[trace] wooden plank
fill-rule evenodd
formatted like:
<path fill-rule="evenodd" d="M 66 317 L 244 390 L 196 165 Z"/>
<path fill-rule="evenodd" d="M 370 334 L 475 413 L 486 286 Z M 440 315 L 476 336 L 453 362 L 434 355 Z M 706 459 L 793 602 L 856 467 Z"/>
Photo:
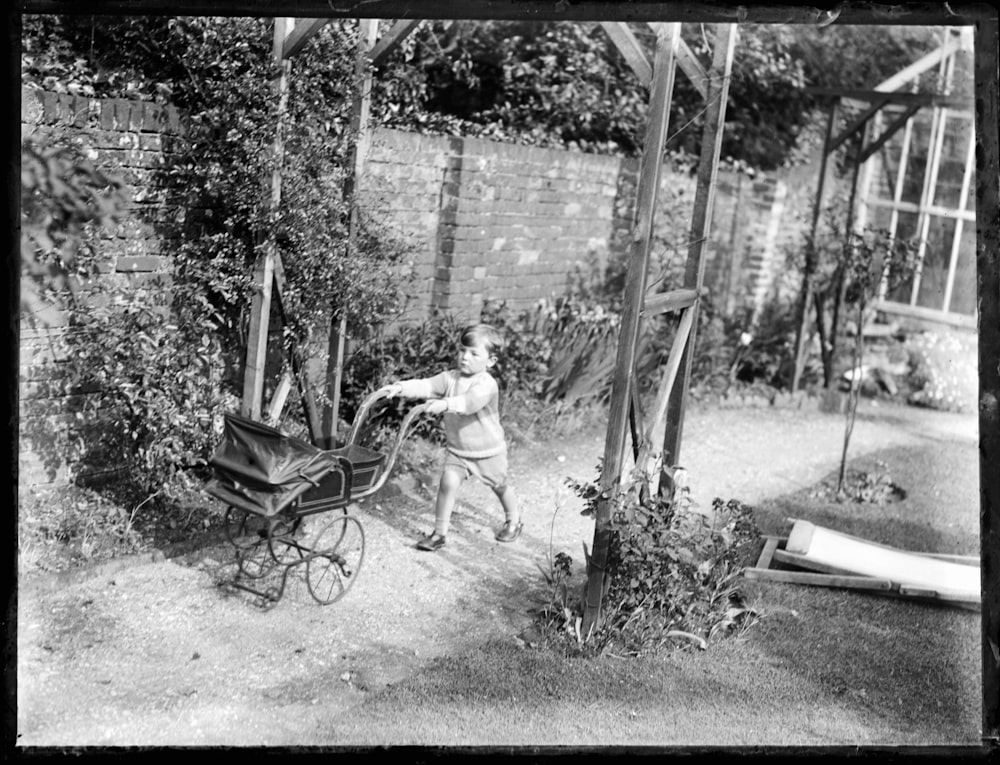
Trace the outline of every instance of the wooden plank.
<path fill-rule="evenodd" d="M 766 569 L 770 568 L 774 553 L 777 549 L 778 545 L 781 540 L 779 537 L 767 536 L 766 540 L 756 565 L 757 569 Z"/>
<path fill-rule="evenodd" d="M 651 446 L 663 429 L 669 401 L 683 357 L 684 350 L 687 346 L 693 327 L 695 311 L 693 305 L 685 309 L 680 321 L 677 331 L 668 359 L 654 406 L 652 418 L 645 440 Z"/>
<path fill-rule="evenodd" d="M 857 573 L 843 568 L 816 561 L 802 555 L 788 552 L 787 550 L 777 549 L 774 554 L 774 560 L 787 565 L 791 565 L 810 570 L 835 575 L 857 575 Z"/>
<path fill-rule="evenodd" d="M 831 153 L 835 151 L 846 141 L 866 126 L 868 120 L 888 103 L 889 99 L 888 94 L 880 99 L 873 99 L 873 102 L 859 115 L 838 135 L 831 141 L 826 151 Z"/>
<path fill-rule="evenodd" d="M 895 92 L 888 92 L 881 90 L 866 90 L 819 87 L 806 87 L 803 92 L 824 97 L 887 104 L 919 104 L 923 106 L 934 106 L 958 109 L 968 108 L 970 104 L 969 99 L 965 97 L 923 93 Z"/>
<path fill-rule="evenodd" d="M 976 172 L 977 228 L 976 253 L 979 330 L 978 338 L 981 574 L 982 578 L 982 647 L 983 739 L 997 744 L 1000 740 L 1000 470 L 995 469 L 1000 462 L 1000 134 L 1000 83 L 997 78 L 1000 67 L 1000 39 L 995 9 L 993 16 L 976 24 L 974 42 L 975 59 L 974 70 L 976 110 L 975 125 L 977 168 Z"/>
<path fill-rule="evenodd" d="M 289 59 L 301 51 L 309 40 L 321 29 L 333 19 L 329 18 L 304 18 L 293 20 L 294 25 L 289 34 L 283 42 L 282 55 L 283 59 Z"/>
<path fill-rule="evenodd" d="M 889 581 L 860 576 L 824 574 L 769 569 L 765 570 L 749 568 L 744 570 L 744 576 L 748 579 L 838 588 L 873 590 L 888 592 L 893 590 L 893 584 Z"/>
<path fill-rule="evenodd" d="M 950 55 L 960 48 L 961 44 L 959 37 L 951 37 L 944 45 L 925 55 L 912 64 L 897 72 L 877 86 L 875 90 L 889 92 L 896 91 L 933 67 L 938 65 L 942 59 Z"/>
<path fill-rule="evenodd" d="M 600 24 L 637 77 L 642 85 L 649 87 L 653 74 L 653 69 L 647 58 L 642 45 L 625 22 L 604 22 Z"/>
<path fill-rule="evenodd" d="M 677 289 L 662 293 L 646 296 L 642 310 L 643 317 L 650 317 L 660 314 L 684 309 L 694 304 L 698 298 L 708 294 L 707 287 L 700 290 L 692 289 Z"/>
<path fill-rule="evenodd" d="M 902 128 L 911 117 L 921 108 L 919 104 L 912 104 L 888 126 L 884 130 L 881 135 L 862 151 L 857 160 L 857 164 L 863 164 L 868 158 L 882 147 L 898 130 Z"/>
<path fill-rule="evenodd" d="M 706 244 L 710 239 L 719 162 L 737 32 L 736 25 L 715 25 L 715 44 L 702 139 L 692 220 L 683 286 L 689 289 L 701 290 L 703 286 L 706 260 Z M 692 324 L 681 362 L 679 384 L 674 385 L 669 398 L 663 447 L 660 486 L 661 493 L 673 491 L 668 470 L 679 462 L 685 410 L 697 333 L 699 307 L 697 302 L 686 310 L 692 313 Z"/>
<path fill-rule="evenodd" d="M 250 322 L 244 372 L 244 382 L 240 413 L 252 419 L 259 419 L 262 403 L 264 370 L 266 362 L 268 330 L 277 251 L 272 231 L 258 232 L 258 260 L 255 270 L 256 289 L 252 298 Z M 266 207 L 273 210 L 280 205 L 281 191 L 281 157 L 283 153 L 283 126 L 284 112 L 287 106 L 288 79 L 290 72 L 290 62 L 282 58 L 282 51 L 285 39 L 291 26 L 291 18 L 279 17 L 274 20 L 272 59 L 276 66 L 277 76 L 272 85 L 278 99 L 278 111 L 273 148 L 277 160 L 270 177 L 265 183 Z"/>
<path fill-rule="evenodd" d="M 676 51 L 680 35 L 680 24 L 672 24 L 658 32 L 651 90 L 649 116 L 638 178 L 636 211 L 630 248 L 623 307 L 616 356 L 616 371 L 612 383 L 610 410 L 600 482 L 603 491 L 614 487 L 620 480 L 623 465 L 631 373 L 634 367 L 640 322 L 640 310 L 647 283 L 651 234 L 662 165 L 662 156 L 667 136 L 676 69 Z M 584 611 L 581 628 L 583 636 L 587 637 L 598 620 L 604 593 L 607 562 L 611 535 L 609 501 L 601 501 L 597 505 L 592 553 L 589 561 L 584 596 Z"/>
<path fill-rule="evenodd" d="M 279 421 L 287 399 L 292 387 L 292 374 L 286 370 L 282 375 L 268 407 L 267 422 L 273 425 Z"/>
<path fill-rule="evenodd" d="M 378 68 L 408 35 L 423 22 L 419 19 L 401 19 L 396 22 L 380 40 L 372 46 L 369 56 L 372 66 Z"/>
<path fill-rule="evenodd" d="M 815 274 L 818 266 L 815 249 L 807 246 L 800 293 L 796 309 L 797 314 L 796 333 L 793 355 L 794 365 L 790 391 L 797 392 L 805 364 L 805 351 L 809 325 L 809 314 L 813 296 Z M 820 160 L 816 193 L 813 201 L 810 231 L 810 240 L 815 241 L 826 181 L 829 150 L 837 115 L 838 103 L 833 100 L 828 108 L 824 145 Z"/>
<path fill-rule="evenodd" d="M 241 16 L 258 17 L 276 8 L 303 17 L 357 18 L 360 13 L 372 18 L 403 18 L 417 16 L 424 18 L 466 20 L 593 21 L 605 20 L 743 24 L 872 24 L 964 26 L 996 13 L 988 4 L 933 2 L 887 4 L 867 2 L 846 2 L 829 9 L 783 3 L 724 3 L 713 0 L 694 2 L 665 2 L 661 0 L 629 0 L 623 3 L 604 0 L 574 0 L 568 3 L 549 0 L 520 0 L 516 2 L 493 0 L 366 0 L 362 2 L 332 2 L 328 0 L 303 0 L 262 2 L 258 0 L 89 0 L 85 3 L 73 3 L 66 0 L 21 0 L 16 4 L 21 13 L 63 14 Z"/>
<path fill-rule="evenodd" d="M 681 39 L 678 49 L 678 66 L 688 78 L 692 85 L 706 102 L 709 98 L 708 85 L 708 74 L 688 45 Z M 660 22 L 649 22 L 648 26 L 655 31 Z"/>
<path fill-rule="evenodd" d="M 364 171 L 370 137 L 369 125 L 370 103 L 373 77 L 369 54 L 377 40 L 378 20 L 369 18 L 359 20 L 358 43 L 355 60 L 355 90 L 351 112 L 351 131 L 353 138 L 347 163 L 351 170 L 345 177 L 343 196 L 350 208 L 347 248 L 352 248 L 358 227 L 355 193 L 359 179 Z M 329 334 L 329 355 L 326 378 L 327 394 L 330 404 L 324 409 L 322 438 L 325 443 L 332 445 L 336 436 L 339 414 L 343 369 L 344 344 L 347 332 L 346 318 L 342 306 L 333 306 Z"/>

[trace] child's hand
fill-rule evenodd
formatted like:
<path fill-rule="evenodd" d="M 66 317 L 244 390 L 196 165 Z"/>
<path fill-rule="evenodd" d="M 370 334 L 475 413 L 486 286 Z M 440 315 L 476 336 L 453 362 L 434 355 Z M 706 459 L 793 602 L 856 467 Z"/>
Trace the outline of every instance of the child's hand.
<path fill-rule="evenodd" d="M 430 414 L 441 414 L 447 411 L 447 402 L 443 399 L 433 399 L 426 402 L 426 412 Z"/>
<path fill-rule="evenodd" d="M 399 383 L 391 383 L 381 388 L 379 392 L 390 398 L 401 395 L 402 387 Z"/>

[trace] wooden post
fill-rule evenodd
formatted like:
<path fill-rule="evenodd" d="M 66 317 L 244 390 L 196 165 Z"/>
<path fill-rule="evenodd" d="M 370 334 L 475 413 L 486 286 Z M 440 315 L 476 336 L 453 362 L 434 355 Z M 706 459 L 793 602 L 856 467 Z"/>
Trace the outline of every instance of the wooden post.
<path fill-rule="evenodd" d="M 792 392 L 797 391 L 804 367 L 805 354 L 804 350 L 813 285 L 813 278 L 816 267 L 816 256 L 814 244 L 817 233 L 827 170 L 827 163 L 836 119 L 838 100 L 833 100 L 830 106 L 819 172 L 816 195 L 814 199 L 809 241 L 807 243 L 802 287 L 798 307 L 798 321 L 794 351 L 794 367 L 791 388 Z"/>
<path fill-rule="evenodd" d="M 244 383 L 241 413 L 253 419 L 260 419 L 267 349 L 269 317 L 272 299 L 277 252 L 274 234 L 269 225 L 258 234 L 258 258 L 255 274 L 256 289 L 252 301 L 247 353 L 244 371 Z M 274 30 L 272 60 L 278 73 L 272 85 L 278 100 L 278 110 L 272 156 L 274 164 L 270 177 L 265 182 L 265 192 L 268 196 L 265 208 L 265 216 L 279 207 L 281 195 L 281 159 L 283 151 L 283 120 L 287 102 L 288 78 L 290 71 L 290 62 L 284 59 L 282 54 L 285 38 L 293 23 L 290 18 L 278 17 L 274 21 Z"/>
<path fill-rule="evenodd" d="M 344 187 L 344 199 L 349 208 L 348 240 L 347 247 L 350 252 L 357 232 L 356 190 L 364 165 L 368 148 L 368 125 L 372 79 L 372 71 L 370 53 L 376 42 L 378 30 L 378 19 L 359 19 L 358 42 L 355 70 L 355 91 L 352 105 L 351 130 L 353 137 L 348 166 L 352 167 L 352 172 L 347 176 Z M 346 317 L 342 306 L 334 305 L 332 309 L 327 377 L 327 396 L 330 403 L 324 408 L 323 425 L 324 436 L 328 447 L 332 447 L 336 439 L 340 403 L 344 356 L 344 346 L 347 332 Z"/>
<path fill-rule="evenodd" d="M 670 23 L 658 29 L 650 101 L 650 113 L 638 180 L 636 213 L 630 251 L 620 332 L 618 341 L 616 370 L 612 385 L 610 410 L 600 485 L 603 492 L 615 487 L 621 479 L 630 399 L 630 387 L 640 323 L 640 313 L 646 288 L 650 244 L 655 207 L 660 178 L 676 69 L 676 55 L 680 38 L 680 23 Z M 610 541 L 610 504 L 605 500 L 597 504 L 593 549 L 588 565 L 582 632 L 587 637 L 599 619 L 606 578 L 606 567 Z"/>
<path fill-rule="evenodd" d="M 724 127 L 729 86 L 737 32 L 736 24 L 718 24 L 713 27 L 715 31 L 715 45 L 702 140 L 692 221 L 690 241 L 685 268 L 684 287 L 700 291 L 703 285 L 705 266 L 705 253 L 711 232 L 718 166 Z M 659 487 L 660 495 L 669 495 L 674 490 L 670 469 L 678 464 L 686 401 L 691 373 L 693 353 L 696 341 L 700 303 L 696 302 L 691 308 L 691 326 L 681 362 L 680 383 L 673 386 L 668 404 Z"/>
<path fill-rule="evenodd" d="M 983 720 L 982 733 L 984 744 L 995 748 L 1000 742 L 1000 472 L 996 469 L 1000 461 L 1000 140 L 998 136 L 1000 89 L 998 78 L 998 22 L 995 16 L 977 21 L 975 28 L 975 132 L 977 147 L 976 197 L 977 201 L 977 242 L 978 330 L 980 477 L 980 529 L 982 598 L 981 603 Z"/>

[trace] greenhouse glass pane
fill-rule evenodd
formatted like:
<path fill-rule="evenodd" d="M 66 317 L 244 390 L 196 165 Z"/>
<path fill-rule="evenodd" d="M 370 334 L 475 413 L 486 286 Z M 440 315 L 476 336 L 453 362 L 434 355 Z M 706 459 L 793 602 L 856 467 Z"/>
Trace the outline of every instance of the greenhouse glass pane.
<path fill-rule="evenodd" d="M 917 227 L 918 217 L 915 213 L 899 212 L 895 238 L 899 240 L 907 240 L 914 239 L 918 236 Z M 911 304 L 911 299 L 913 283 L 913 279 L 909 278 L 887 294 L 889 300 L 907 305 Z"/>
<path fill-rule="evenodd" d="M 961 191 L 969 145 L 972 138 L 972 125 L 967 117 L 949 113 L 944 123 L 945 134 L 943 140 L 934 199 L 934 204 L 959 210 L 961 203 Z"/>
<path fill-rule="evenodd" d="M 907 158 L 906 171 L 901 199 L 915 204 L 920 203 L 927 161 L 930 126 L 928 121 L 913 122 L 913 129 L 909 153 Z"/>
<path fill-rule="evenodd" d="M 922 263 L 917 301 L 918 306 L 939 310 L 945 310 L 944 301 L 949 265 L 955 230 L 955 221 L 952 219 L 933 216 L 930 221 L 927 240 Z"/>
<path fill-rule="evenodd" d="M 976 235 L 974 223 L 966 221 L 963 225 L 951 300 L 948 310 L 953 313 L 975 315 L 977 303 L 976 258 Z"/>

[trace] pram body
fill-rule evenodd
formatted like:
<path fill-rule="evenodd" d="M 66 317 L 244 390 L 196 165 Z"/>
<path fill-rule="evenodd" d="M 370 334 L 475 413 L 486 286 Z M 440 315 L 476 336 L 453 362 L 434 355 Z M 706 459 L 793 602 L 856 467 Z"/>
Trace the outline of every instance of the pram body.
<path fill-rule="evenodd" d="M 344 596 L 358 578 L 364 557 L 364 531 L 360 519 L 348 512 L 354 502 L 381 489 L 389 475 L 402 442 L 413 421 L 426 410 L 426 403 L 414 407 L 406 414 L 388 455 L 356 443 L 361 425 L 374 403 L 385 396 L 377 391 L 364 399 L 344 444 L 336 449 L 323 449 L 301 439 L 290 436 L 268 425 L 234 413 L 225 414 L 223 437 L 210 461 L 214 473 L 205 490 L 227 505 L 225 528 L 228 540 L 235 548 L 239 573 L 231 584 L 261 597 L 272 604 L 281 599 L 291 570 L 304 566 L 306 583 L 312 597 L 321 604 L 330 604 Z M 305 517 L 325 513 L 319 526 L 303 530 Z M 272 572 L 279 578 L 272 584 Z"/>

